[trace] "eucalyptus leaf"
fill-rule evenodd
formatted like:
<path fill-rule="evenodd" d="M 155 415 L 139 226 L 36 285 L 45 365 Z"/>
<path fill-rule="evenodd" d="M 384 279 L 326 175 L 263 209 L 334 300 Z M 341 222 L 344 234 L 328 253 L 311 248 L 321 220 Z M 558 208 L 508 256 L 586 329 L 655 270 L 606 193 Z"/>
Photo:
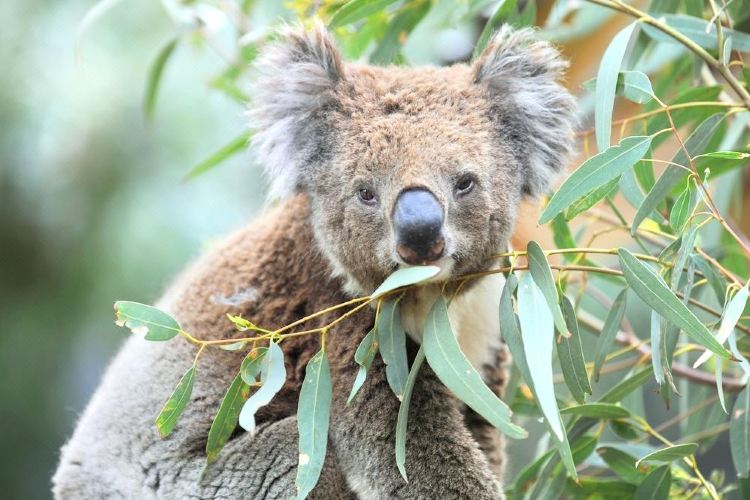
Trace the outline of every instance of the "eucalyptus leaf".
<path fill-rule="evenodd" d="M 391 4 L 395 3 L 398 0 L 351 0 L 339 8 L 334 14 L 330 21 L 328 26 L 332 28 L 345 25 L 350 24 L 363 19 L 370 15 L 380 11 L 384 9 Z"/>
<path fill-rule="evenodd" d="M 266 353 L 261 364 L 261 387 L 249 397 L 243 406 L 239 416 L 239 423 L 242 428 L 251 433 L 255 433 L 255 414 L 259 408 L 268 404 L 272 399 L 282 388 L 286 380 L 286 371 L 283 352 L 276 342 L 270 342 Z"/>
<path fill-rule="evenodd" d="M 711 334 L 706 327 L 668 288 L 663 279 L 650 268 L 642 263 L 626 249 L 620 248 L 618 252 L 621 267 L 627 282 L 637 295 L 662 317 L 673 323 L 684 331 L 695 341 L 722 357 L 727 359 L 732 357 Z"/>
<path fill-rule="evenodd" d="M 692 455 L 697 451 L 698 447 L 697 443 L 687 443 L 685 444 L 680 444 L 659 449 L 640 458 L 636 464 L 638 467 L 641 463 L 648 462 L 671 462 Z"/>
<path fill-rule="evenodd" d="M 119 301 L 114 304 L 117 325 L 127 327 L 135 334 L 139 335 L 143 334 L 146 340 L 155 341 L 164 341 L 169 340 L 179 334 L 181 328 L 177 321 L 171 316 L 165 312 L 151 306 L 135 302 L 125 301 Z"/>
<path fill-rule="evenodd" d="M 589 381 L 584 358 L 579 330 L 574 308 L 569 299 L 564 294 L 561 298 L 561 304 L 563 315 L 568 326 L 571 336 L 567 338 L 562 338 L 557 344 L 557 352 L 564 379 L 575 400 L 581 404 L 585 401 L 585 394 L 592 394 L 592 390 Z"/>
<path fill-rule="evenodd" d="M 734 404 L 731 415 L 729 434 L 730 449 L 733 463 L 739 477 L 744 478 L 750 477 L 750 390 L 747 385 L 739 394 Z"/>
<path fill-rule="evenodd" d="M 533 278 L 537 286 L 542 293 L 552 315 L 555 325 L 560 333 L 568 338 L 570 334 L 564 318 L 559 303 L 559 297 L 550 266 L 542 249 L 537 242 L 531 240 L 527 246 L 527 252 L 529 271 Z"/>
<path fill-rule="evenodd" d="M 678 196 L 670 212 L 669 222 L 676 234 L 680 234 L 685 227 L 689 216 L 690 216 L 695 205 L 693 202 L 695 200 L 694 191 L 691 184 Z"/>
<path fill-rule="evenodd" d="M 615 193 L 621 180 L 621 176 L 618 176 L 601 186 L 594 189 L 582 197 L 573 202 L 565 211 L 565 220 L 570 221 L 580 214 L 585 212 L 605 198 Z"/>
<path fill-rule="evenodd" d="M 405 286 L 407 286 L 422 282 L 435 276 L 440 272 L 440 268 L 436 266 L 412 266 L 414 267 L 401 268 L 390 275 L 370 296 L 373 299 L 377 299 L 389 292 Z"/>
<path fill-rule="evenodd" d="M 179 418 L 182 414 L 191 396 L 194 383 L 195 373 L 195 365 L 191 365 L 181 378 L 179 382 L 159 413 L 155 423 L 158 430 L 162 438 L 167 437 L 173 430 Z"/>
<path fill-rule="evenodd" d="M 643 476 L 636 466 L 636 459 L 631 455 L 619 449 L 612 447 L 604 446 L 597 449 L 599 456 L 603 459 L 613 472 L 626 481 L 633 484 L 639 484 L 643 478 Z"/>
<path fill-rule="evenodd" d="M 386 378 L 392 390 L 400 401 L 402 397 L 409 371 L 406 347 L 406 335 L 401 322 L 399 303 L 397 299 L 381 301 L 378 317 L 377 330 L 377 345 L 386 368 Z"/>
<path fill-rule="evenodd" d="M 684 35 L 697 44 L 706 49 L 716 49 L 718 44 L 715 24 L 704 19 L 683 14 L 663 14 L 658 16 L 660 20 Z M 733 39 L 731 49 L 743 52 L 750 52 L 750 34 L 740 32 L 723 26 L 722 31 L 724 37 Z M 662 42 L 677 43 L 682 43 L 668 34 L 646 23 L 642 23 L 643 31 L 655 40 Z"/>
<path fill-rule="evenodd" d="M 191 180 L 211 170 L 231 157 L 245 150 L 249 147 L 250 136 L 250 132 L 243 132 L 231 141 L 203 161 L 193 167 L 184 177 L 185 181 Z"/>
<path fill-rule="evenodd" d="M 206 459 L 209 464 L 214 462 L 234 431 L 238 423 L 239 414 L 245 401 L 248 397 L 250 392 L 250 386 L 244 382 L 239 373 L 234 379 L 224 396 L 209 430 L 206 447 Z"/>
<path fill-rule="evenodd" d="M 528 435 L 525 430 L 510 421 L 511 412 L 507 405 L 501 400 L 487 387 L 479 374 L 462 353 L 451 328 L 445 299 L 440 296 L 427 316 L 425 323 L 423 343 L 426 359 L 439 379 L 461 400 L 502 432 L 512 438 L 524 438 Z"/>
<path fill-rule="evenodd" d="M 266 347 L 259 347 L 250 351 L 243 360 L 240 370 L 240 375 L 242 379 L 246 384 L 251 385 L 257 382 L 257 377 L 261 372 L 263 364 L 263 359 L 269 349 Z"/>
<path fill-rule="evenodd" d="M 582 405 L 565 408 L 561 410 L 561 414 L 566 415 L 575 415 L 595 418 L 608 419 L 613 419 L 626 418 L 630 417 L 630 413 L 627 409 L 617 405 L 608 403 L 588 403 Z"/>
<path fill-rule="evenodd" d="M 366 380 L 367 373 L 378 350 L 377 329 L 372 329 L 363 339 L 355 352 L 355 361 L 359 366 L 359 368 L 351 389 L 347 404 L 351 403 L 359 390 Z"/>
<path fill-rule="evenodd" d="M 153 117 L 156 105 L 156 100 L 159 86 L 165 68 L 180 39 L 179 37 L 174 37 L 165 44 L 160 50 L 149 71 L 144 101 L 144 113 L 150 121 Z"/>
<path fill-rule="evenodd" d="M 297 415 L 299 439 L 299 459 L 295 484 L 297 488 L 297 499 L 304 499 L 312 490 L 318 481 L 324 464 L 328 439 L 328 432 L 330 412 L 332 397 L 332 386 L 329 365 L 325 351 L 321 350 L 308 362 L 299 397 Z"/>
<path fill-rule="evenodd" d="M 619 293 L 613 303 L 607 315 L 596 345 L 596 356 L 594 362 L 593 379 L 598 382 L 602 366 L 619 330 L 625 313 L 627 294 L 627 288 L 623 288 Z"/>
<path fill-rule="evenodd" d="M 595 94 L 595 131 L 597 147 L 600 152 L 607 150 L 610 146 L 612 122 L 612 115 L 619 72 L 628 45 L 636 23 L 631 23 L 616 34 L 605 51 L 598 69 Z"/>
<path fill-rule="evenodd" d="M 744 311 L 748 298 L 749 292 L 748 287 L 750 284 L 745 284 L 732 298 L 728 303 L 724 311 L 720 325 L 716 335 L 717 342 L 723 343 L 727 340 L 737 324 Z M 695 362 L 693 366 L 695 369 L 706 362 L 713 354 L 709 351 L 705 351 Z"/>
<path fill-rule="evenodd" d="M 613 146 L 587 160 L 567 178 L 550 200 L 541 215 L 539 223 L 543 224 L 547 223 L 581 197 L 616 178 L 642 158 L 649 148 L 652 138 L 651 136 L 631 136 L 623 139 L 619 145 Z"/>
<path fill-rule="evenodd" d="M 405 466 L 406 433 L 407 429 L 409 408 L 414 385 L 420 369 L 425 359 L 424 347 L 420 346 L 409 373 L 405 388 L 404 396 L 400 404 L 397 420 L 396 431 L 396 447 L 395 451 L 396 459 L 396 463 L 400 473 L 404 480 L 408 481 Z"/>

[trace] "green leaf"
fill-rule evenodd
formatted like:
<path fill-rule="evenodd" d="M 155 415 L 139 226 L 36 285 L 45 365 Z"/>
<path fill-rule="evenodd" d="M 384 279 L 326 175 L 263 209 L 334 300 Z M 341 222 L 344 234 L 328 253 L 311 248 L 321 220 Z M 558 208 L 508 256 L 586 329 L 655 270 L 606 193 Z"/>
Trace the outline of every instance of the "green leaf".
<path fill-rule="evenodd" d="M 149 122 L 153 117 L 156 104 L 156 100 L 159 86 L 164 69 L 168 61 L 175 49 L 180 39 L 179 36 L 173 38 L 160 49 L 156 58 L 150 68 L 148 76 L 144 100 L 144 113 Z"/>
<path fill-rule="evenodd" d="M 325 351 L 321 350 L 311 358 L 307 365 L 304 379 L 299 397 L 297 415 L 299 439 L 299 460 L 295 482 L 297 489 L 297 498 L 301 500 L 307 497 L 317 483 L 322 470 L 325 458 L 328 438 L 329 421 L 332 396 L 332 386 L 329 365 Z"/>
<path fill-rule="evenodd" d="M 695 43 L 706 49 L 715 50 L 718 44 L 715 24 L 703 19 L 683 14 L 663 14 L 658 16 L 661 21 L 685 35 Z M 750 35 L 723 26 L 722 32 L 725 39 L 731 37 L 732 41 L 732 49 L 741 52 L 750 52 Z M 661 42 L 676 43 L 682 43 L 673 37 L 650 25 L 643 23 L 641 25 L 644 32 L 653 39 Z"/>
<path fill-rule="evenodd" d="M 621 71 L 618 76 L 618 88 L 622 86 L 622 95 L 633 102 L 641 104 L 649 102 L 654 96 L 654 92 L 650 81 L 648 77 L 645 73 L 638 71 Z"/>
<path fill-rule="evenodd" d="M 146 340 L 155 341 L 164 341 L 169 340 L 178 334 L 182 330 L 177 321 L 165 312 L 157 308 L 136 302 L 124 301 L 117 301 L 114 305 L 117 325 L 123 327 L 127 327 L 135 334 L 139 335 L 144 334 Z"/>
<path fill-rule="evenodd" d="M 400 401 L 402 398 L 409 370 L 406 348 L 406 335 L 401 322 L 398 300 L 388 300 L 381 302 L 378 318 L 377 330 L 378 348 L 386 367 L 386 374 L 387 380 L 392 390 Z"/>
<path fill-rule="evenodd" d="M 561 410 L 561 414 L 566 415 L 568 414 L 603 419 L 611 419 L 626 418 L 630 416 L 630 412 L 621 406 L 607 403 L 590 403 L 581 405 L 570 407 Z"/>
<path fill-rule="evenodd" d="M 618 176 L 602 185 L 596 188 L 577 200 L 573 202 L 565 212 L 565 220 L 570 221 L 580 214 L 585 212 L 605 198 L 615 193 L 621 180 L 621 176 Z"/>
<path fill-rule="evenodd" d="M 650 471 L 642 481 L 636 490 L 634 498 L 654 500 L 668 500 L 671 482 L 671 470 L 669 465 L 664 465 Z"/>
<path fill-rule="evenodd" d="M 577 477 L 564 427 L 561 420 L 554 390 L 554 385 L 552 365 L 552 350 L 554 342 L 554 334 L 553 319 L 542 293 L 534 281 L 530 273 L 525 273 L 520 280 L 518 295 L 518 309 L 525 356 L 529 367 L 535 367 L 530 371 L 532 388 L 552 437 L 555 441 L 567 470 L 572 477 Z"/>
<path fill-rule="evenodd" d="M 559 297 L 550 266 L 542 249 L 537 242 L 531 240 L 527 246 L 527 252 L 529 271 L 547 303 L 555 324 L 559 332 L 565 337 L 569 337 L 570 333 L 566 324 L 559 303 Z"/>
<path fill-rule="evenodd" d="M 661 319 L 657 312 L 652 310 L 651 312 L 650 327 L 650 334 L 652 350 L 651 360 L 656 382 L 661 385 L 665 383 L 665 375 L 662 356 L 660 347 L 663 345 Z"/>
<path fill-rule="evenodd" d="M 360 365 L 351 390 L 347 403 L 351 403 L 359 390 L 365 381 L 367 373 L 378 350 L 377 330 L 374 327 L 364 338 L 356 350 L 354 358 L 356 363 Z"/>
<path fill-rule="evenodd" d="M 604 394 L 598 401 L 604 403 L 616 403 L 620 401 L 635 390 L 643 385 L 650 376 L 652 371 L 650 367 L 646 367 L 632 374 L 632 375 L 616 385 Z"/>
<path fill-rule="evenodd" d="M 250 132 L 244 132 L 238 136 L 206 159 L 191 169 L 184 177 L 184 181 L 189 181 L 211 170 L 229 158 L 249 148 Z"/>
<path fill-rule="evenodd" d="M 258 347 L 249 352 L 243 360 L 240 370 L 240 376 L 245 383 L 249 385 L 256 383 L 258 375 L 260 374 L 263 367 L 263 361 L 268 349 L 267 347 Z"/>
<path fill-rule="evenodd" d="M 721 323 L 716 335 L 716 340 L 722 344 L 727 340 L 737 324 L 745 308 L 749 296 L 748 283 L 740 289 L 728 303 L 723 313 Z M 706 362 L 713 354 L 709 351 L 705 351 L 695 362 L 693 366 L 695 369 Z"/>
<path fill-rule="evenodd" d="M 601 369 L 608 353 L 614 341 L 625 313 L 627 294 L 627 288 L 623 288 L 614 301 L 607 316 L 600 335 L 597 341 L 596 350 L 596 356 L 594 361 L 593 378 L 598 382 Z"/>
<path fill-rule="evenodd" d="M 747 385 L 739 394 L 734 404 L 731 415 L 729 434 L 730 449 L 733 462 L 736 470 L 739 477 L 744 478 L 750 477 L 750 390 Z"/>
<path fill-rule="evenodd" d="M 395 61 L 404 42 L 407 37 L 428 13 L 433 4 L 428 0 L 415 0 L 404 5 L 389 23 L 386 31 L 380 42 L 373 52 L 370 57 L 370 61 L 377 64 L 389 64 Z"/>
<path fill-rule="evenodd" d="M 245 401 L 248 397 L 250 392 L 250 386 L 243 381 L 242 377 L 238 374 L 234 379 L 226 393 L 222 401 L 211 425 L 208 435 L 206 447 L 206 456 L 208 464 L 214 462 L 234 431 L 238 423 L 239 414 Z"/>
<path fill-rule="evenodd" d="M 75 39 L 75 48 L 76 58 L 78 58 L 80 51 L 80 46 L 85 35 L 92 26 L 105 14 L 122 1 L 123 0 L 99 0 L 86 12 L 78 26 Z"/>
<path fill-rule="evenodd" d="M 192 365 L 181 378 L 178 384 L 169 398 L 164 405 L 157 418 L 155 424 L 162 438 L 167 437 L 173 430 L 178 420 L 186 406 L 190 398 L 193 387 L 195 375 L 195 365 Z"/>
<path fill-rule="evenodd" d="M 693 202 L 695 199 L 691 183 L 677 198 L 670 212 L 670 224 L 675 232 L 675 234 L 680 234 L 684 228 L 689 216 L 690 216 L 695 205 Z"/>
<path fill-rule="evenodd" d="M 259 408 L 268 404 L 272 399 L 282 388 L 286 380 L 286 371 L 283 352 L 276 342 L 271 342 L 261 364 L 261 385 L 259 389 L 251 395 L 245 403 L 240 413 L 239 419 L 239 423 L 242 428 L 251 433 L 255 433 L 255 414 Z"/>
<path fill-rule="evenodd" d="M 636 462 L 636 467 L 645 462 L 663 462 L 668 463 L 694 454 L 698 448 L 698 444 L 694 443 L 686 443 L 662 448 L 646 455 Z"/>
<path fill-rule="evenodd" d="M 639 436 L 637 430 L 631 424 L 626 421 L 616 420 L 610 420 L 609 423 L 610 427 L 615 434 L 620 437 L 627 441 L 636 440 Z"/>
<path fill-rule="evenodd" d="M 681 238 L 681 242 L 673 263 L 670 279 L 670 288 L 675 291 L 678 289 L 683 270 L 688 262 L 689 257 L 693 250 L 700 226 L 695 225 L 691 225 Z"/>
<path fill-rule="evenodd" d="M 691 258 L 695 264 L 707 279 L 719 303 L 723 305 L 725 297 L 725 280 L 705 258 L 695 253 Z"/>
<path fill-rule="evenodd" d="M 637 467 L 635 458 L 629 454 L 622 451 L 616 448 L 604 446 L 597 449 L 597 452 L 610 468 L 616 474 L 624 480 L 630 483 L 639 484 L 644 477 Z"/>
<path fill-rule="evenodd" d="M 635 233 L 642 222 L 664 199 L 671 191 L 676 184 L 684 179 L 687 174 L 685 169 L 672 165 L 668 165 L 654 186 L 649 192 L 634 216 L 631 228 L 631 234 Z M 718 129 L 725 115 L 720 112 L 705 119 L 684 142 L 685 148 L 691 156 L 695 156 L 703 152 L 711 139 Z M 670 162 L 685 166 L 689 165 L 689 159 L 681 147 Z"/>
<path fill-rule="evenodd" d="M 578 484 L 568 480 L 564 498 L 585 499 L 601 499 L 606 498 L 606 500 L 629 500 L 645 498 L 634 496 L 636 489 L 634 484 L 619 480 L 603 479 L 581 478 Z"/>
<path fill-rule="evenodd" d="M 595 131 L 597 147 L 600 152 L 607 150 L 610 146 L 612 115 L 619 72 L 627 47 L 636 24 L 632 23 L 620 31 L 614 37 L 605 51 L 598 69 L 595 94 Z"/>
<path fill-rule="evenodd" d="M 585 400 L 585 393 L 592 394 L 592 390 L 589 381 L 584 358 L 578 324 L 573 306 L 568 298 L 564 294 L 561 298 L 562 306 L 562 312 L 569 329 L 571 336 L 567 338 L 562 338 L 557 344 L 557 352 L 564 379 L 568 388 L 576 401 L 582 404 Z"/>
<path fill-rule="evenodd" d="M 499 310 L 501 332 L 502 336 L 510 351 L 513 361 L 514 366 L 518 369 L 525 382 L 530 383 L 531 377 L 523 346 L 523 342 L 517 316 L 513 309 L 512 298 L 518 284 L 517 277 L 513 274 L 509 274 L 501 294 Z"/>
<path fill-rule="evenodd" d="M 391 4 L 398 0 L 351 0 L 340 7 L 334 14 L 328 26 L 332 28 L 349 24 L 356 22 L 384 9 Z"/>
<path fill-rule="evenodd" d="M 512 438 L 524 438 L 528 435 L 525 430 L 510 421 L 511 412 L 506 404 L 501 400 L 486 386 L 481 377 L 462 353 L 451 328 L 445 299 L 440 296 L 426 318 L 423 344 L 427 360 L 438 377 L 457 397 L 501 431 Z"/>
<path fill-rule="evenodd" d="M 724 159 L 737 160 L 750 158 L 750 153 L 739 152 L 733 151 L 718 151 L 716 152 L 711 152 L 702 154 L 695 157 L 693 159 L 702 158 L 713 158 Z"/>
<path fill-rule="evenodd" d="M 695 341 L 724 358 L 730 358 L 730 353 L 726 351 L 694 314 L 669 290 L 663 279 L 650 268 L 642 263 L 626 249 L 622 248 L 618 250 L 621 268 L 629 285 L 642 300 L 664 318 L 673 323 L 684 331 Z"/>
<path fill-rule="evenodd" d="M 396 463 L 400 473 L 406 482 L 408 481 L 405 466 L 405 457 L 406 435 L 408 420 L 408 415 L 413 388 L 419 371 L 425 359 L 424 347 L 420 346 L 413 363 L 406 383 L 404 395 L 399 408 L 396 430 L 396 445 L 395 449 Z"/>
<path fill-rule="evenodd" d="M 478 57 L 486 47 L 489 42 L 491 37 L 500 25 L 508 23 L 518 17 L 517 0 L 505 0 L 499 3 L 493 14 L 487 22 L 484 27 L 475 46 L 473 54 L 474 59 Z"/>
<path fill-rule="evenodd" d="M 613 146 L 587 160 L 567 178 L 550 200 L 540 218 L 539 223 L 543 224 L 548 222 L 582 196 L 616 178 L 642 158 L 648 149 L 652 139 L 652 136 L 631 136 L 623 139 L 619 145 Z"/>
<path fill-rule="evenodd" d="M 237 351 L 243 349 L 250 341 L 244 340 L 239 341 L 227 344 L 219 344 L 218 347 L 223 350 L 228 351 Z"/>
<path fill-rule="evenodd" d="M 373 300 L 379 298 L 389 292 L 405 286 L 411 285 L 425 281 L 435 276 L 440 272 L 440 268 L 436 266 L 413 266 L 415 267 L 400 268 L 389 276 L 370 296 Z"/>

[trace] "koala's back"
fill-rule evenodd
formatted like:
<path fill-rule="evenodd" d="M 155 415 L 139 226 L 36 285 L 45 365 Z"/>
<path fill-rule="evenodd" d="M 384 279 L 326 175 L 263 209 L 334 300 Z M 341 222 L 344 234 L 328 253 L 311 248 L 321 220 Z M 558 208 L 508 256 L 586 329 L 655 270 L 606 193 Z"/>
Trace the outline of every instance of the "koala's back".
<path fill-rule="evenodd" d="M 147 342 L 135 335 L 128 340 L 109 367 L 100 387 L 81 417 L 74 434 L 63 450 L 59 468 L 53 481 L 57 498 L 104 498 L 123 491 L 142 498 L 171 496 L 172 484 L 198 484 L 205 462 L 205 445 L 209 428 L 225 392 L 239 369 L 243 357 L 241 353 L 206 348 L 199 360 L 191 399 L 175 429 L 169 437 L 161 439 L 154 424 L 155 417 L 184 372 L 191 366 L 197 348 L 184 339 L 175 338 L 167 342 Z M 236 331 L 225 314 L 241 315 L 266 329 L 278 328 L 345 299 L 340 291 L 342 285 L 331 278 L 330 269 L 318 251 L 310 228 L 308 201 L 303 194 L 272 210 L 219 244 L 190 267 L 156 305 L 176 317 L 184 330 L 202 340 L 244 337 L 253 333 Z M 287 338 L 283 344 L 288 377 L 284 387 L 268 406 L 261 408 L 257 415 L 258 429 L 296 414 L 297 398 L 307 362 L 320 348 L 318 335 Z M 330 340 L 328 352 L 332 370 L 339 370 L 352 363 L 353 352 L 372 320 L 372 312 L 352 316 L 346 327 L 348 339 Z M 290 449 L 296 462 L 296 436 L 290 431 Z M 322 318 L 304 325 L 304 329 L 322 325 Z M 195 492 L 196 496 L 211 497 L 212 492 Z M 246 470 L 251 464 L 247 462 L 240 465 Z"/>

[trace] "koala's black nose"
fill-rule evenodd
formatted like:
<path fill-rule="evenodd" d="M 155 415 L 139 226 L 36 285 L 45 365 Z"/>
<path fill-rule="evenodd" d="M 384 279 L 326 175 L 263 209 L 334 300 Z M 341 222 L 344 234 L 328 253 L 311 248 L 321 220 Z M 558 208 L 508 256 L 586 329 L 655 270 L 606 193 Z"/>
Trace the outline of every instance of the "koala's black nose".
<path fill-rule="evenodd" d="M 435 196 L 426 189 L 409 189 L 401 193 L 396 200 L 393 213 L 393 222 L 396 236 L 397 252 L 406 263 L 413 265 L 422 265 L 439 259 L 443 254 L 445 247 L 445 241 L 442 233 L 444 218 L 443 208 Z"/>

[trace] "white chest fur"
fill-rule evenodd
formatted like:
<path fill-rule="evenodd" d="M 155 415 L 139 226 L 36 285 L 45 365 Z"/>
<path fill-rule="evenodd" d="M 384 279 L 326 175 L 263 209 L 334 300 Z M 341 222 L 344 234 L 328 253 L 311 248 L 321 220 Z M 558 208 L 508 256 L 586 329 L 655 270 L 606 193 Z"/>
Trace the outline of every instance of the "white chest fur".
<path fill-rule="evenodd" d="M 494 362 L 494 353 L 501 345 L 499 318 L 499 302 L 504 283 L 504 277 L 499 274 L 492 274 L 482 278 L 469 289 L 452 300 L 449 306 L 449 316 L 451 325 L 462 351 L 477 370 L 481 372 L 481 367 L 485 364 Z M 403 327 L 416 342 L 421 343 L 425 318 L 440 292 L 439 285 L 419 287 L 415 292 L 404 297 L 401 302 L 401 317 Z"/>

